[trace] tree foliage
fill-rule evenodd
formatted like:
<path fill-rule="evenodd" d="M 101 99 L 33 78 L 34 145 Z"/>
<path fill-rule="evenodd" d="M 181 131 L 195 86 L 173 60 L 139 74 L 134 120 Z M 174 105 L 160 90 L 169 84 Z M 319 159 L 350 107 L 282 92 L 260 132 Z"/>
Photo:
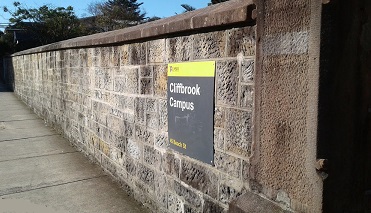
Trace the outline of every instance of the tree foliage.
<path fill-rule="evenodd" d="M 141 11 L 140 6 L 144 3 L 138 3 L 137 0 L 110 0 L 100 3 L 95 3 L 89 6 L 89 11 L 92 15 L 96 17 L 96 26 L 99 32 L 104 32 L 123 28 L 136 25 L 141 23 L 145 21 L 145 13 Z"/>
<path fill-rule="evenodd" d="M 26 31 L 33 37 L 42 45 L 75 37 L 80 36 L 82 32 L 80 26 L 79 21 L 74 12 L 72 7 L 70 6 L 66 8 L 62 7 L 52 8 L 48 6 L 44 5 L 38 8 L 31 8 L 29 9 L 24 7 L 18 2 L 14 2 L 13 5 L 15 9 L 12 11 L 7 7 L 3 7 L 3 10 L 11 15 L 10 21 L 12 28 L 22 29 Z"/>

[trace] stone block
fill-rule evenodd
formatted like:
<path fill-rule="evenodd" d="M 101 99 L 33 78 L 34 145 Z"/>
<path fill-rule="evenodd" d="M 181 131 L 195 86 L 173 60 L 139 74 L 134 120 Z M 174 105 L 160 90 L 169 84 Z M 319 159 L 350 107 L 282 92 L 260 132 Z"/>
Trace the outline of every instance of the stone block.
<path fill-rule="evenodd" d="M 224 128 L 225 118 L 225 108 L 223 107 L 216 106 L 214 112 L 214 127 L 223 128 Z"/>
<path fill-rule="evenodd" d="M 140 81 L 140 94 L 147 95 L 152 95 L 153 93 L 153 82 L 152 78 L 141 78 Z"/>
<path fill-rule="evenodd" d="M 231 202 L 231 201 L 235 199 L 242 194 L 243 194 L 243 191 L 239 190 L 227 185 L 223 184 L 219 187 L 219 200 L 223 203 L 227 204 Z"/>
<path fill-rule="evenodd" d="M 146 116 L 146 125 L 147 127 L 152 129 L 154 130 L 158 130 L 159 121 L 158 114 L 152 113 L 147 113 Z"/>
<path fill-rule="evenodd" d="M 153 70 L 153 66 L 140 66 L 139 71 L 140 75 L 138 76 L 143 77 L 152 77 Z"/>
<path fill-rule="evenodd" d="M 154 172 L 153 170 L 149 168 L 144 165 L 140 164 L 138 164 L 138 170 L 137 175 L 139 179 L 140 180 L 148 187 L 152 190 L 154 190 Z"/>
<path fill-rule="evenodd" d="M 164 62 L 165 50 L 165 39 L 160 39 L 156 40 L 153 40 L 148 42 L 148 63 L 160 63 Z"/>
<path fill-rule="evenodd" d="M 215 148 L 222 150 L 224 150 L 224 145 L 225 131 L 224 129 L 214 128 L 214 144 Z"/>
<path fill-rule="evenodd" d="M 157 101 L 156 99 L 147 98 L 146 101 L 146 112 L 149 113 L 157 113 L 157 107 L 158 109 L 157 104 L 158 106 Z"/>
<path fill-rule="evenodd" d="M 135 43 L 129 45 L 129 64 L 132 65 L 146 65 L 147 61 L 147 43 Z"/>
<path fill-rule="evenodd" d="M 120 150 L 125 153 L 126 151 L 127 144 L 128 138 L 127 138 L 123 136 L 119 136 L 118 135 L 117 140 L 114 144 L 114 146 Z"/>
<path fill-rule="evenodd" d="M 120 67 L 125 66 L 129 64 L 129 45 L 122 45 L 124 46 L 120 46 L 118 50 L 119 51 L 120 61 Z"/>
<path fill-rule="evenodd" d="M 183 213 L 183 203 L 180 198 L 177 197 L 177 196 L 170 193 L 168 195 L 168 210 L 173 213 Z"/>
<path fill-rule="evenodd" d="M 124 127 L 122 131 L 123 131 L 123 134 L 125 137 L 132 138 L 134 137 L 134 124 L 125 120 L 123 122 Z"/>
<path fill-rule="evenodd" d="M 110 59 L 110 48 L 112 47 L 100 47 L 101 51 L 100 58 L 101 56 L 100 63 L 101 61 L 100 66 L 101 67 L 105 67 L 105 68 L 109 67 Z"/>
<path fill-rule="evenodd" d="M 218 58 L 224 57 L 225 55 L 226 38 L 225 33 L 224 31 L 218 31 L 216 32 L 212 32 L 194 35 L 194 44 L 193 53 L 194 59 Z"/>
<path fill-rule="evenodd" d="M 155 146 L 161 148 L 167 148 L 168 146 L 168 134 L 166 133 L 158 133 L 155 137 Z"/>
<path fill-rule="evenodd" d="M 115 116 L 109 115 L 107 115 L 107 125 L 110 130 L 114 131 L 119 134 L 122 133 L 125 127 L 124 128 L 124 124 L 123 120 Z"/>
<path fill-rule="evenodd" d="M 201 210 L 198 209 L 186 203 L 184 205 L 184 213 L 201 213 Z"/>
<path fill-rule="evenodd" d="M 192 58 L 192 48 L 194 40 L 193 36 L 181 36 L 183 37 L 168 38 L 166 41 L 167 44 L 166 47 L 167 58 L 169 62 L 171 62 L 190 61 Z"/>
<path fill-rule="evenodd" d="M 219 61 L 221 62 L 217 62 L 217 79 L 216 83 L 217 91 L 217 104 L 224 104 L 232 106 L 236 106 L 237 104 L 238 95 L 239 73 L 237 63 L 237 61 Z"/>
<path fill-rule="evenodd" d="M 127 173 L 132 177 L 136 177 L 137 172 L 137 168 L 138 164 L 137 162 L 130 158 L 127 158 L 125 162 L 126 162 L 125 168 Z"/>
<path fill-rule="evenodd" d="M 240 178 L 241 174 L 241 159 L 237 158 L 222 152 L 216 151 L 214 157 L 215 166 L 217 169 L 237 178 Z"/>
<path fill-rule="evenodd" d="M 115 95 L 115 100 L 113 104 L 120 110 L 126 111 L 126 112 L 130 111 L 134 112 L 134 108 L 135 98 L 133 97 L 122 95 Z"/>
<path fill-rule="evenodd" d="M 249 85 L 241 85 L 240 91 L 239 102 L 240 107 L 246 109 L 252 110 L 253 108 L 253 97 L 254 93 L 253 90 L 253 86 Z"/>
<path fill-rule="evenodd" d="M 146 100 L 145 98 L 141 98 L 137 97 L 136 99 L 135 97 L 135 119 L 136 123 L 144 125 L 146 125 L 146 119 L 145 115 L 146 115 L 145 111 L 146 107 Z"/>
<path fill-rule="evenodd" d="M 174 154 L 168 152 L 164 154 L 163 164 L 164 170 L 166 173 L 167 174 L 173 177 L 179 178 L 180 166 L 180 159 L 176 158 Z"/>
<path fill-rule="evenodd" d="M 159 122 L 159 130 L 167 131 L 168 129 L 168 122 L 167 105 L 167 100 L 161 99 L 160 98 L 158 102 L 159 104 L 158 110 Z"/>
<path fill-rule="evenodd" d="M 251 165 L 248 161 L 244 160 L 242 160 L 242 179 L 244 183 L 247 183 L 249 181 L 250 177 L 250 169 Z"/>
<path fill-rule="evenodd" d="M 134 69 L 136 68 L 132 69 L 128 69 L 125 71 L 126 85 L 125 89 L 125 93 L 133 94 L 137 94 L 139 90 L 138 89 L 138 80 L 139 78 L 138 69 Z"/>
<path fill-rule="evenodd" d="M 114 83 L 114 91 L 117 92 L 125 92 L 126 86 L 126 78 L 122 76 L 117 76 L 116 78 L 115 76 Z"/>
<path fill-rule="evenodd" d="M 102 167 L 113 175 L 116 175 L 116 166 L 108 157 L 104 156 L 102 156 L 101 163 L 102 163 Z"/>
<path fill-rule="evenodd" d="M 228 109 L 226 112 L 226 125 L 225 146 L 226 150 L 230 151 L 234 153 L 243 157 L 249 157 L 251 151 L 252 133 L 252 123 L 251 112 L 244 111 L 235 109 Z"/>
<path fill-rule="evenodd" d="M 204 201 L 203 211 L 201 212 L 206 213 L 226 213 L 227 211 L 219 204 L 215 201 L 214 201 L 209 198 L 205 198 Z"/>
<path fill-rule="evenodd" d="M 111 46 L 110 57 L 110 62 L 109 66 L 112 67 L 118 67 L 120 66 L 120 62 L 119 47 L 115 46 L 113 46 L 112 48 Z"/>
<path fill-rule="evenodd" d="M 241 63 L 241 82 L 247 83 L 251 83 L 252 82 L 254 78 L 255 68 L 255 63 L 253 59 L 243 59 Z"/>
<path fill-rule="evenodd" d="M 153 75 L 154 95 L 164 98 L 166 98 L 167 94 L 167 66 L 163 65 L 155 65 L 154 68 Z"/>
<path fill-rule="evenodd" d="M 151 146 L 148 146 L 144 145 L 144 162 L 149 165 L 154 167 L 155 168 L 159 169 L 161 168 L 162 160 L 162 155 L 159 151 L 155 149 Z"/>
<path fill-rule="evenodd" d="M 182 164 L 181 168 L 180 179 L 185 183 L 202 192 L 203 193 L 208 195 L 216 199 L 217 198 L 218 186 L 218 176 L 211 170 L 205 167 L 187 160 L 182 160 Z"/>
<path fill-rule="evenodd" d="M 187 202 L 196 207 L 201 207 L 202 203 L 202 197 L 197 193 L 188 188 L 180 183 L 176 181 L 174 183 L 174 190 L 177 194 L 179 196 Z"/>
<path fill-rule="evenodd" d="M 154 143 L 154 133 L 150 131 L 145 127 L 139 125 L 135 125 L 135 138 L 136 140 L 141 142 L 145 144 L 153 145 Z"/>
<path fill-rule="evenodd" d="M 162 207 L 167 208 L 168 189 L 168 185 L 166 175 L 164 174 L 159 172 L 155 172 L 155 178 L 154 182 L 155 188 L 155 197 L 157 201 L 161 206 Z"/>
<path fill-rule="evenodd" d="M 254 26 L 247 26 L 249 27 L 238 28 L 229 30 L 227 33 L 228 39 L 228 43 L 227 56 L 230 57 L 237 57 L 237 55 L 241 54 L 244 56 L 251 56 L 255 55 L 256 37 L 256 27 Z"/>
<path fill-rule="evenodd" d="M 141 159 L 142 155 L 142 145 L 139 143 L 129 138 L 127 142 L 127 154 L 132 158 L 137 160 Z"/>

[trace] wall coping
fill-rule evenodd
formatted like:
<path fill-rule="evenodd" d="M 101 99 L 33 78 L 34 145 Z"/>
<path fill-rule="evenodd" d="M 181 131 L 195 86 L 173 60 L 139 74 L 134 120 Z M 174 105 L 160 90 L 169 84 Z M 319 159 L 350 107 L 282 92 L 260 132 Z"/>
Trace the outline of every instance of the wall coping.
<path fill-rule="evenodd" d="M 221 26 L 226 26 L 241 23 L 246 23 L 253 22 L 256 16 L 255 11 L 255 5 L 253 4 L 253 0 L 232 0 L 226 2 L 189 12 L 158 20 L 127 28 L 118 30 L 101 33 L 85 36 L 75 38 L 54 43 L 14 53 L 12 56 L 17 56 L 50 51 L 61 49 L 67 49 L 87 47 L 98 46 L 105 46 L 112 44 L 123 43 L 136 40 L 167 35 L 184 32 L 190 32 L 202 29 Z"/>

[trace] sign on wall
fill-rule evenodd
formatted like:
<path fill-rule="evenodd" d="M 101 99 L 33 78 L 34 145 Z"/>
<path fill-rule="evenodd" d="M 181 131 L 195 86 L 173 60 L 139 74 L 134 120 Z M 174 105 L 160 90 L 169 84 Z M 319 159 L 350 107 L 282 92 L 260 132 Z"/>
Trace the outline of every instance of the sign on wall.
<path fill-rule="evenodd" d="M 214 88 L 215 64 L 214 60 L 207 62 L 196 62 L 174 63 L 168 65 L 168 82 L 167 86 L 168 104 L 168 134 L 170 147 L 175 150 L 186 155 L 209 164 L 213 164 L 213 156 L 214 152 L 213 145 Z"/>

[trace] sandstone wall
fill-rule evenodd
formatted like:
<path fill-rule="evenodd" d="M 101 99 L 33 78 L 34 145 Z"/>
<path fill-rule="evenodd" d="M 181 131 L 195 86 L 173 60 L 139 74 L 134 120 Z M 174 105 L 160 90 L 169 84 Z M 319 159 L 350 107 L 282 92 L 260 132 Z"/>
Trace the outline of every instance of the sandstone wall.
<path fill-rule="evenodd" d="M 257 9 L 251 0 L 234 0 L 192 12 L 122 30 L 73 39 L 13 54 L 12 62 L 15 75 L 15 93 L 50 125 L 56 129 L 115 178 L 127 192 L 156 212 L 226 212 L 231 201 L 242 198 L 245 193 L 250 200 L 276 204 L 283 209 L 317 213 L 321 208 L 321 188 L 322 180 L 315 170 L 316 154 L 316 86 L 318 71 L 316 64 L 310 57 L 316 54 L 316 15 L 318 11 L 318 2 L 256 1 Z M 167 63 L 189 61 L 216 61 L 214 127 L 214 165 L 205 164 L 170 149 L 167 134 Z M 254 19 L 257 15 L 257 26 Z"/>

